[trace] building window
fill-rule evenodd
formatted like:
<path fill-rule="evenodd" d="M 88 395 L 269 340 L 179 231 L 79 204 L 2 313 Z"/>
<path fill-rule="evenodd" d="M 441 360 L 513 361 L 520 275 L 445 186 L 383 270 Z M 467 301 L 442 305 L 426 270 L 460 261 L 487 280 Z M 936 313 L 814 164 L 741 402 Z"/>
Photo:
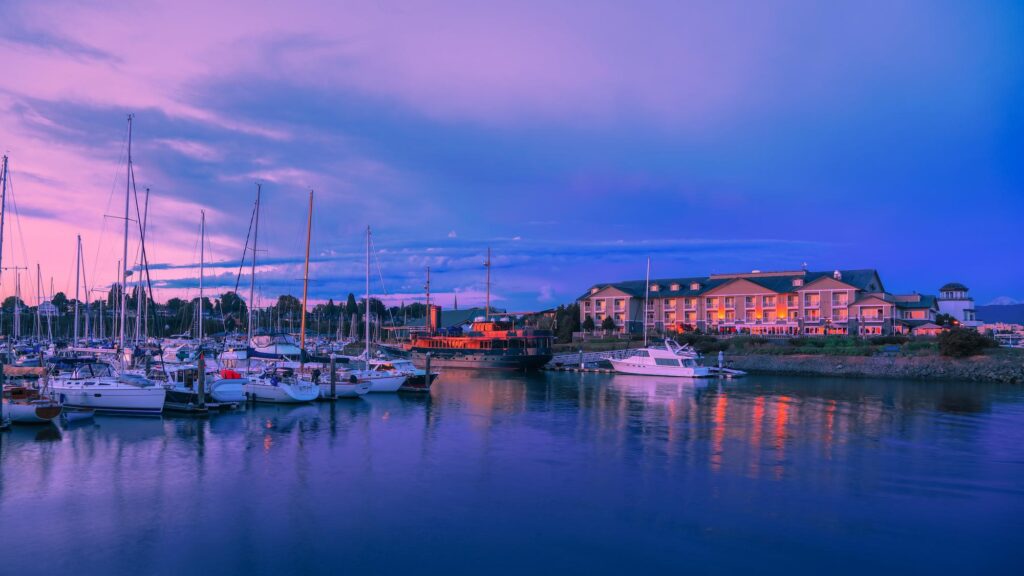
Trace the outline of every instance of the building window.
<path fill-rule="evenodd" d="M 673 309 L 673 311 L 676 307 L 676 300 L 674 299 L 666 299 L 664 302 L 664 309 L 669 310 L 669 309 Z"/>
<path fill-rule="evenodd" d="M 846 322 L 848 319 L 848 310 L 845 308 L 839 308 L 837 309 L 833 309 L 832 314 L 832 320 L 838 322 Z"/>
<path fill-rule="evenodd" d="M 776 308 L 776 296 L 762 296 L 762 308 Z"/>
<path fill-rule="evenodd" d="M 787 295 L 787 307 L 794 308 L 798 307 L 798 296 L 794 294 L 789 294 L 791 295 Z"/>
<path fill-rule="evenodd" d="M 820 316 L 820 310 L 816 309 L 809 309 L 805 311 L 805 320 L 810 321 L 819 321 L 821 317 Z"/>
<path fill-rule="evenodd" d="M 658 284 L 654 284 L 650 285 L 650 291 L 652 292 L 656 292 L 660 291 L 660 285 Z"/>
<path fill-rule="evenodd" d="M 715 316 L 716 316 L 714 312 L 709 311 L 707 312 L 706 313 L 706 322 L 710 324 L 714 324 L 715 322 Z"/>
<path fill-rule="evenodd" d="M 615 299 L 614 302 L 615 309 L 616 311 L 620 311 L 624 310 L 625 302 L 625 300 L 620 298 L 621 299 Z"/>
<path fill-rule="evenodd" d="M 755 310 L 749 309 L 745 311 L 745 320 L 748 322 L 754 322 L 755 320 Z"/>
<path fill-rule="evenodd" d="M 744 303 L 746 308 L 751 308 L 755 307 L 755 297 L 753 296 L 745 296 L 744 299 Z"/>
<path fill-rule="evenodd" d="M 585 311 L 589 311 L 591 308 L 591 301 L 589 300 L 585 300 L 584 303 L 584 309 Z"/>
<path fill-rule="evenodd" d="M 833 292 L 832 295 L 832 306 L 837 307 L 841 306 L 844 307 L 848 305 L 849 296 L 847 292 Z"/>
<path fill-rule="evenodd" d="M 735 297 L 729 296 L 728 296 L 724 298 L 724 304 L 725 308 L 734 308 L 735 306 Z"/>
<path fill-rule="evenodd" d="M 803 279 L 799 278 L 795 278 L 792 282 L 792 286 L 797 287 L 799 287 L 803 286 Z"/>
<path fill-rule="evenodd" d="M 710 297 L 706 298 L 706 307 L 709 308 L 718 308 L 718 297 Z"/>
<path fill-rule="evenodd" d="M 696 299 L 694 298 L 685 298 L 684 301 L 684 305 L 685 309 L 689 309 L 691 310 L 695 308 L 696 303 Z"/>
<path fill-rule="evenodd" d="M 775 322 L 777 319 L 777 315 L 776 310 L 772 309 L 766 309 L 763 313 L 763 317 L 765 322 Z"/>
<path fill-rule="evenodd" d="M 691 325 L 696 323 L 696 312 L 690 311 L 684 312 L 684 322 Z"/>
<path fill-rule="evenodd" d="M 674 323 L 676 320 L 676 311 L 666 311 L 664 314 L 664 321 L 667 323 Z"/>
<path fill-rule="evenodd" d="M 731 309 L 727 309 L 725 312 L 725 321 L 728 322 L 735 322 L 736 318 L 735 311 Z"/>
<path fill-rule="evenodd" d="M 791 322 L 797 322 L 799 318 L 799 313 L 797 310 L 791 309 L 789 310 L 788 311 L 787 320 Z"/>
<path fill-rule="evenodd" d="M 815 308 L 819 307 L 820 303 L 820 293 L 804 293 L 804 308 Z"/>
<path fill-rule="evenodd" d="M 670 290 L 675 292 L 680 290 L 680 285 L 677 283 L 671 284 L 670 289 Z"/>
<path fill-rule="evenodd" d="M 694 291 L 698 291 L 700 288 L 700 284 L 696 282 L 690 284 L 690 290 Z"/>

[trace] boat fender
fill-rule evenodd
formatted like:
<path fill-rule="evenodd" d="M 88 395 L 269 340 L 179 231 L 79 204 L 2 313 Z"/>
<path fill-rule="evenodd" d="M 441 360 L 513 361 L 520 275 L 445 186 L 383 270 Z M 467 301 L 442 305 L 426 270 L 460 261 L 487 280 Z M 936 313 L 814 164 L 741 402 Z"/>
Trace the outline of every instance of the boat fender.
<path fill-rule="evenodd" d="M 352 384 L 356 384 L 358 381 L 357 377 L 354 375 L 350 375 L 349 380 L 350 383 Z"/>

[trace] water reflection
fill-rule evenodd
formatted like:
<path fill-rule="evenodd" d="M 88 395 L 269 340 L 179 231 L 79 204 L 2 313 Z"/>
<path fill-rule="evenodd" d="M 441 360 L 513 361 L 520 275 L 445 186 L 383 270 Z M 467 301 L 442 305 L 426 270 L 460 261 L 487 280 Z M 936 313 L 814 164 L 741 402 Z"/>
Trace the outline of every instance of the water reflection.
<path fill-rule="evenodd" d="M 429 396 L 370 395 L 366 398 L 305 406 L 259 405 L 212 417 L 104 418 L 63 427 L 19 428 L 0 436 L 0 520 L 19 519 L 21 529 L 41 537 L 3 562 L 15 572 L 39 572 L 29 552 L 44 552 L 46 571 L 81 569 L 75 557 L 96 539 L 132 542 L 131 546 L 99 550 L 103 565 L 149 573 L 181 571 L 198 564 L 222 564 L 231 572 L 263 573 L 322 572 L 341 565 L 372 571 L 399 561 L 393 554 L 397 534 L 404 554 L 441 569 L 454 567 L 449 558 L 432 555 L 457 546 L 465 555 L 500 553 L 497 543 L 541 554 L 554 569 L 563 558 L 570 567 L 611 568 L 595 560 L 618 552 L 590 543 L 614 539 L 633 561 L 618 566 L 664 571 L 635 558 L 674 558 L 679 547 L 694 546 L 687 560 L 699 569 L 703 553 L 719 562 L 740 562 L 728 544 L 740 533 L 746 542 L 772 541 L 771 552 L 797 557 L 806 546 L 885 546 L 876 536 L 892 529 L 912 534 L 957 525 L 958 532 L 933 533 L 934 542 L 956 541 L 971 522 L 1013 524 L 997 511 L 1024 508 L 1020 484 L 1024 422 L 1024 395 L 1019 388 L 962 384 L 771 378 L 713 381 L 558 373 L 530 375 L 449 371 Z M 998 512 L 976 518 L 972 501 L 982 501 Z M 962 524 L 939 524 L 931 515 L 956 514 Z M 77 527 L 88 521 L 88 539 Z M 179 546 L 186 534 L 196 545 Z M 526 569 L 513 558 L 507 566 Z"/>

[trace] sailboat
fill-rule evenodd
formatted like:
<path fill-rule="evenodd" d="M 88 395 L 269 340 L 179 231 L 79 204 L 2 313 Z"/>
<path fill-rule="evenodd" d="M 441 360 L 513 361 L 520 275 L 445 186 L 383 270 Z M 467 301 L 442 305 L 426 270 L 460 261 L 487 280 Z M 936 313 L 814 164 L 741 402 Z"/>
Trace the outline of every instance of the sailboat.
<path fill-rule="evenodd" d="M 367 225 L 366 234 L 366 297 L 364 314 L 365 346 L 361 360 L 365 363 L 365 369 L 348 371 L 348 377 L 351 381 L 354 376 L 356 382 L 365 382 L 369 384 L 369 393 L 380 393 L 397 392 L 407 380 L 409 375 L 389 367 L 375 367 L 371 365 L 371 345 L 372 341 L 371 328 L 370 258 L 371 236 L 371 229 Z"/>
<path fill-rule="evenodd" d="M 279 367 L 270 370 L 259 376 L 249 376 L 249 380 L 245 385 L 246 394 L 255 401 L 281 403 L 301 403 L 315 401 L 320 395 L 320 388 L 312 382 L 298 377 L 291 367 Z M 304 345 L 306 317 L 306 298 L 308 286 L 309 249 L 311 234 L 313 199 L 313 192 L 310 190 L 304 281 L 301 328 L 301 338 Z M 252 327 L 253 288 L 250 290 L 250 315 L 249 330 L 251 335 Z M 255 280 L 255 263 L 256 253 L 254 240 L 252 277 L 253 287 Z M 258 188 L 256 213 L 258 218 L 259 188 Z"/>
<path fill-rule="evenodd" d="M 68 377 L 54 379 L 52 389 L 64 405 L 79 408 L 90 408 L 104 412 L 139 414 L 162 414 L 166 390 L 145 377 L 116 371 L 113 366 L 103 363 L 82 364 Z M 120 326 L 119 343 L 122 366 L 124 361 L 123 353 L 127 348 L 126 329 L 126 297 L 127 263 L 131 193 L 133 181 L 133 169 L 131 152 L 133 115 L 128 115 L 127 170 L 124 217 L 123 256 L 119 267 L 120 307 Z"/>

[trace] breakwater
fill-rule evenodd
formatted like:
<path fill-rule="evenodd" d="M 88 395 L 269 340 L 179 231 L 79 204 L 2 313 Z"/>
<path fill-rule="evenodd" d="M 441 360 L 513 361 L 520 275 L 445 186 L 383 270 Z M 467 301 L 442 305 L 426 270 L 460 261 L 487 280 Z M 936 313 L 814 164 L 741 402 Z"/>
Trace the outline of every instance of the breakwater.
<path fill-rule="evenodd" d="M 802 355 L 732 354 L 728 357 L 728 366 L 755 374 L 768 374 L 857 378 L 885 378 L 1010 383 L 1024 383 L 1024 360 L 1020 355 L 980 356 L 961 359 L 953 359 L 935 355 L 921 356 L 862 356 Z"/>

